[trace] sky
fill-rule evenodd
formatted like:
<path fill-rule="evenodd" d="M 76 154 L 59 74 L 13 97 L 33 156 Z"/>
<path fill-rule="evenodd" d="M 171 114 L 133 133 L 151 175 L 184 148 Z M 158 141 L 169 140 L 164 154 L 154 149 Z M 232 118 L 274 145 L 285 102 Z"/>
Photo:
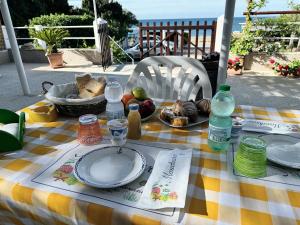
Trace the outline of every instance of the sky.
<path fill-rule="evenodd" d="M 163 19 L 186 18 L 202 18 L 217 17 L 223 14 L 226 0 L 118 0 L 119 3 L 126 9 L 132 12 L 136 15 L 137 19 Z M 267 6 L 262 10 L 288 10 L 287 0 L 268 0 Z M 241 16 L 244 11 L 246 7 L 246 0 L 236 0 L 235 16 Z M 81 0 L 69 0 L 69 4 L 79 7 L 81 6 Z M 300 0 L 293 0 L 297 3 L 300 3 Z"/>

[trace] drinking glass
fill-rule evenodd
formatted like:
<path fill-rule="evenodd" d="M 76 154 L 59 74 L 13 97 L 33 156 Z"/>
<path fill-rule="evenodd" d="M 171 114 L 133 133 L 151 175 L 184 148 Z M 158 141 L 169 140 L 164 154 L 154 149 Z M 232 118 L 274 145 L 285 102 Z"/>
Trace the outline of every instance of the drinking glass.
<path fill-rule="evenodd" d="M 242 175 L 253 178 L 257 178 L 266 176 L 266 146 L 267 148 L 266 142 L 262 139 L 257 137 L 251 136 L 243 136 L 241 139 L 237 152 L 234 159 L 234 167 L 237 172 Z"/>
<path fill-rule="evenodd" d="M 87 114 L 79 117 L 79 123 L 78 134 L 77 138 L 80 143 L 86 145 L 94 145 L 99 143 L 102 139 L 102 135 L 100 130 L 100 126 L 96 115 L 91 114 Z"/>
<path fill-rule="evenodd" d="M 127 139 L 128 127 L 128 123 L 127 119 L 123 118 L 121 119 L 115 119 L 108 121 L 107 125 L 108 127 L 109 133 L 111 137 L 111 141 L 113 145 L 115 145 L 119 146 L 119 148 L 118 152 L 120 153 L 122 148 L 126 143 Z"/>

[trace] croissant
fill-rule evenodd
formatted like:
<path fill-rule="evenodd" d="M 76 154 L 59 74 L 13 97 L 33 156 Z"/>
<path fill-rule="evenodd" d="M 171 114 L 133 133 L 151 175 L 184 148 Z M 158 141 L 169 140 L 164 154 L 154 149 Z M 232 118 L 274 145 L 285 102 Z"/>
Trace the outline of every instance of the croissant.
<path fill-rule="evenodd" d="M 211 103 L 209 99 L 202 99 L 198 101 L 197 100 L 196 105 L 197 109 L 199 114 L 205 115 L 209 115 L 211 111 Z"/>
<path fill-rule="evenodd" d="M 183 101 L 177 100 L 174 106 L 174 111 L 175 115 L 179 116 L 188 117 L 190 121 L 191 122 L 195 122 L 197 120 L 198 112 L 197 114 L 197 109 L 194 102 L 188 101 Z"/>

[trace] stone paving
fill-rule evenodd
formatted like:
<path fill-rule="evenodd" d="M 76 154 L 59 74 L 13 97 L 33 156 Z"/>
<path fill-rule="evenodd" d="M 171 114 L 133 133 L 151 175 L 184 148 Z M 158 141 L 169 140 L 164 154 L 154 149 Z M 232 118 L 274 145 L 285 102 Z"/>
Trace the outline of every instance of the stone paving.
<path fill-rule="evenodd" d="M 98 74 L 103 72 L 102 67 L 91 65 L 86 65 L 74 67 L 69 66 L 61 69 L 50 69 L 47 64 L 24 64 L 32 94 L 31 96 L 23 96 L 21 87 L 15 65 L 13 63 L 0 65 L 0 108 L 5 108 L 15 111 L 43 99 L 41 92 L 41 83 L 44 81 L 50 81 L 56 84 L 60 84 L 74 81 L 74 74 L 88 72 Z M 246 72 L 241 76 L 229 76 L 226 82 L 232 86 L 232 91 L 235 97 L 237 104 L 261 106 L 291 109 L 300 109 L 300 95 L 299 91 L 300 87 L 300 79 L 285 78 L 271 75 L 273 74 L 264 72 L 260 73 Z M 116 65 L 108 68 L 105 72 L 118 79 L 124 84 L 125 84 L 134 67 L 133 65 Z"/>

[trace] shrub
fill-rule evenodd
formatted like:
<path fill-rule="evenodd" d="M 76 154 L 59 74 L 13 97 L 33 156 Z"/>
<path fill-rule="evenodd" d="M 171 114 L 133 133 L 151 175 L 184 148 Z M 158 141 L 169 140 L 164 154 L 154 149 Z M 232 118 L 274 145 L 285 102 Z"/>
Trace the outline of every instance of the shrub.
<path fill-rule="evenodd" d="M 114 42 L 111 41 L 110 44 L 112 51 L 115 62 L 113 63 L 122 63 L 130 59 L 128 57 Z"/>
<path fill-rule="evenodd" d="M 43 15 L 39 17 L 35 17 L 30 20 L 29 22 L 29 26 L 31 27 L 36 25 L 51 26 L 66 26 L 87 25 L 92 25 L 93 23 L 93 19 L 95 19 L 91 16 L 86 14 L 82 15 L 75 15 L 55 14 L 51 14 L 49 15 Z M 94 40 L 65 40 L 63 44 L 62 43 L 62 47 L 82 47 L 86 45 L 88 46 L 92 46 L 95 44 Z M 84 29 L 68 29 L 70 36 L 75 37 L 93 37 L 94 35 L 93 28 L 86 28 Z M 34 31 L 35 30 L 31 29 L 29 31 L 30 36 L 33 37 Z"/>

